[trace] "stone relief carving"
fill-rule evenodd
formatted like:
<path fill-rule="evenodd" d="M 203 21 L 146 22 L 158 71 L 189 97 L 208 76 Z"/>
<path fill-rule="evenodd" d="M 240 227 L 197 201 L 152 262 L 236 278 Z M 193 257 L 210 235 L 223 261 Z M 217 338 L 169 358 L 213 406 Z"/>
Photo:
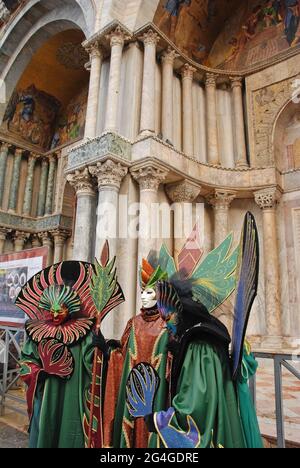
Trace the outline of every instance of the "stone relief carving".
<path fill-rule="evenodd" d="M 252 92 L 251 101 L 251 112 L 253 117 L 254 147 L 256 163 L 257 167 L 263 167 L 273 165 L 274 163 L 273 140 L 273 130 L 274 124 L 279 113 L 282 109 L 292 98 L 295 91 L 293 86 L 295 81 L 298 78 L 294 77 L 284 81 L 273 84 L 267 87 Z"/>

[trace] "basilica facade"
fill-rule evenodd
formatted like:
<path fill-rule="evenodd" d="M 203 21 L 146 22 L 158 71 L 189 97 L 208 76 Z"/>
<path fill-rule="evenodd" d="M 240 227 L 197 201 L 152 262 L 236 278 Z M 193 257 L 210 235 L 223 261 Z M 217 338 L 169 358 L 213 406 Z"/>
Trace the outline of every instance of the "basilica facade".
<path fill-rule="evenodd" d="M 300 61 L 298 42 L 300 38 L 300 11 L 298 2 L 273 1 L 201 0 L 180 1 L 138 0 L 36 0 L 2 1 L 0 8 L 0 255 L 46 246 L 49 264 L 70 259 L 90 261 L 99 256 L 104 239 L 109 238 L 111 253 L 117 255 L 119 278 L 127 300 L 105 324 L 105 336 L 119 337 L 127 321 L 140 310 L 138 275 L 140 260 L 164 242 L 176 258 L 196 222 L 204 257 L 233 231 L 235 247 L 238 243 L 245 212 L 250 211 L 255 215 L 260 235 L 261 262 L 259 291 L 248 328 L 249 338 L 255 349 L 289 352 L 300 345 Z M 229 325 L 232 321 L 234 298 L 230 298 L 215 314 Z"/>

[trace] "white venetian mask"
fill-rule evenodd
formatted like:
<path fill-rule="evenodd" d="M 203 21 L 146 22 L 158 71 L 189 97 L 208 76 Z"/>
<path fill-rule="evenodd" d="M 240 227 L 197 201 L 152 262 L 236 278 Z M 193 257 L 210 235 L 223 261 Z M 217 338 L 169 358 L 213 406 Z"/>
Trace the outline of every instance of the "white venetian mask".
<path fill-rule="evenodd" d="M 156 306 L 157 302 L 155 289 L 151 288 L 147 288 L 143 291 L 142 292 L 141 297 L 142 301 L 142 305 L 144 309 L 150 309 Z"/>

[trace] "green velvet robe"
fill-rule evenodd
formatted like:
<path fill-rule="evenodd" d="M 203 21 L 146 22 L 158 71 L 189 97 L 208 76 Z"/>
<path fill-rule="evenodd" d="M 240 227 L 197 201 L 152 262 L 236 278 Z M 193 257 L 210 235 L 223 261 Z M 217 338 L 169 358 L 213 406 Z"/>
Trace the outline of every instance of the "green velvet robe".
<path fill-rule="evenodd" d="M 235 389 L 232 381 L 228 359 L 211 345 L 200 341 L 193 341 L 188 346 L 177 384 L 177 392 L 172 402 L 175 413 L 166 432 L 162 427 L 160 432 L 160 447 L 173 447 L 168 444 L 168 438 L 172 440 L 178 431 L 188 432 L 187 416 L 191 416 L 196 424 L 200 433 L 200 441 L 199 448 L 246 448 L 246 442 L 239 412 Z"/>
<path fill-rule="evenodd" d="M 30 448 L 84 448 L 83 418 L 86 408 L 86 395 L 91 382 L 92 363 L 95 349 L 92 345 L 91 332 L 81 341 L 76 343 L 69 347 L 73 356 L 75 364 L 73 373 L 70 380 L 63 380 L 59 377 L 46 375 L 38 378 L 34 393 L 33 408 L 29 431 L 30 435 Z M 41 365 L 36 344 L 29 338 L 23 349 L 21 357 L 21 368 L 20 373 L 21 377 L 26 375 L 26 384 L 30 383 L 36 376 L 34 370 L 30 367 L 34 366 L 36 371 Z"/>

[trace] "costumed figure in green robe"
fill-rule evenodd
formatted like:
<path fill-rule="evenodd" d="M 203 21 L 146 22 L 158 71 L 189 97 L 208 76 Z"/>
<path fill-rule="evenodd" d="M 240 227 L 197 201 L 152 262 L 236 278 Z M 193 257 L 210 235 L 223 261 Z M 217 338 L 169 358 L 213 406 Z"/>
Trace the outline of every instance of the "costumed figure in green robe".
<path fill-rule="evenodd" d="M 169 350 L 173 350 L 173 362 L 171 374 L 171 404 L 161 412 L 155 409 L 156 396 L 161 384 L 160 377 L 149 362 L 140 362 L 132 370 L 129 376 L 126 389 L 127 407 L 132 419 L 144 419 L 150 432 L 158 435 L 158 447 L 173 448 L 259 448 L 263 447 L 255 411 L 251 399 L 248 384 L 248 377 L 256 371 L 256 363 L 248 348 L 244 352 L 244 340 L 250 312 L 257 290 L 259 259 L 258 236 L 254 218 L 249 212 L 245 219 L 240 247 L 231 253 L 232 234 L 200 264 L 190 273 L 186 271 L 179 271 L 168 281 L 160 281 L 157 285 L 158 308 L 169 332 Z M 225 326 L 211 314 L 233 291 L 237 288 L 231 355 L 229 352 L 230 336 Z"/>
<path fill-rule="evenodd" d="M 27 403 L 30 422 L 29 431 L 31 448 L 70 448 L 101 447 L 102 405 L 101 385 L 105 370 L 102 355 L 98 350 L 99 344 L 98 332 L 102 318 L 111 310 L 125 300 L 117 282 L 114 261 L 108 262 L 108 247 L 104 256 L 104 263 L 96 263 L 95 267 L 90 264 L 81 262 L 64 262 L 51 266 L 33 277 L 22 290 L 17 299 L 16 303 L 28 316 L 30 320 L 26 324 L 27 340 L 22 350 L 20 376 L 27 385 Z"/>

